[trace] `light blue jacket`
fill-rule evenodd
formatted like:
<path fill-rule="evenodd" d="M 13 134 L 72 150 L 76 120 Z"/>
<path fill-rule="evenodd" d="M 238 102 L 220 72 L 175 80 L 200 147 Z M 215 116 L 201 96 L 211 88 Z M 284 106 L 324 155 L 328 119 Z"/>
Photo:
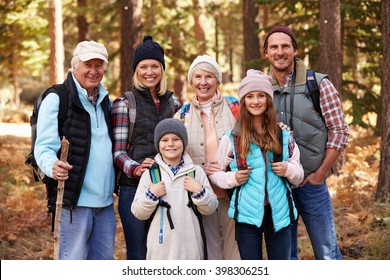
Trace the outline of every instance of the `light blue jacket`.
<path fill-rule="evenodd" d="M 89 155 L 86 171 L 77 206 L 92 207 L 106 207 L 114 202 L 113 192 L 114 190 L 115 176 L 112 152 L 112 144 L 102 108 L 101 103 L 104 98 L 108 93 L 101 84 L 99 87 L 99 97 L 96 104 L 96 108 L 92 105 L 88 99 L 86 90 L 82 88 L 76 79 L 72 76 L 78 93 L 78 97 L 84 109 L 89 114 L 91 126 L 91 137 Z M 39 111 L 37 125 L 37 137 L 35 145 L 34 154 L 40 169 L 48 176 L 53 178 L 52 167 L 55 161 L 58 160 L 57 153 L 61 147 L 60 138 L 58 134 L 58 123 L 57 118 L 59 110 L 59 99 L 58 95 L 54 93 L 50 93 L 42 102 Z"/>

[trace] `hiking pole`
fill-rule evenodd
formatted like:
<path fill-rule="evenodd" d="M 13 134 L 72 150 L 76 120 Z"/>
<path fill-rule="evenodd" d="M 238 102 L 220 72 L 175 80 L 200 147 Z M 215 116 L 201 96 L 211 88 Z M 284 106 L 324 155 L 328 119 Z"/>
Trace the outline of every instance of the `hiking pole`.
<path fill-rule="evenodd" d="M 62 209 L 63 202 L 64 188 L 65 181 L 61 180 L 59 181 L 58 182 L 57 192 L 56 209 L 55 214 L 54 235 L 54 260 L 59 260 L 59 232 L 60 220 Z M 66 162 L 67 160 L 68 154 L 69 144 L 68 140 L 64 136 L 61 142 L 61 148 L 60 161 Z"/>

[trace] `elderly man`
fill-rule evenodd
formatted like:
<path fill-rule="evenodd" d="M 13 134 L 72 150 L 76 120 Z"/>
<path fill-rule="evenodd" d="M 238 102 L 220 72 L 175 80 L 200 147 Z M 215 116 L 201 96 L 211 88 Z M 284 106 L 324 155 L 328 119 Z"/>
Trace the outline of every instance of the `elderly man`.
<path fill-rule="evenodd" d="M 84 41 L 79 43 L 74 51 L 70 70 L 64 83 L 60 87 L 56 87 L 43 99 L 39 112 L 37 126 L 37 136 L 34 153 L 39 167 L 49 178 L 46 184 L 49 189 L 49 193 L 55 192 L 58 181 L 65 180 L 63 207 L 61 215 L 59 258 L 76 260 L 91 259 L 113 259 L 116 224 L 113 205 L 114 199 L 113 195 L 115 180 L 115 176 L 112 153 L 112 131 L 110 121 L 110 114 L 111 102 L 106 89 L 100 84 L 108 63 L 108 54 L 104 45 L 93 41 Z M 70 143 L 67 163 L 59 160 L 60 141 L 62 136 L 66 136 Z M 60 118 L 60 111 L 63 106 L 62 102 L 66 103 L 65 107 L 67 111 L 65 120 Z M 65 98 L 59 95 L 65 92 Z"/>

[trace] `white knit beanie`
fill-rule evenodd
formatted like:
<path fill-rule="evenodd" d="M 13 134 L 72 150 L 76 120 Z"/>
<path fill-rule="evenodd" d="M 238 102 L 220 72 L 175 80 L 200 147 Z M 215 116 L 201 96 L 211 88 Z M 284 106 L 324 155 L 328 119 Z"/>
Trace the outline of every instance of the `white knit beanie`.
<path fill-rule="evenodd" d="M 222 82 L 222 73 L 220 68 L 216 60 L 213 58 L 207 55 L 200 55 L 194 60 L 190 66 L 187 77 L 188 82 L 191 83 L 193 72 L 197 65 L 198 65 L 201 63 L 207 63 L 209 64 L 216 70 L 217 74 L 217 78 L 220 85 Z"/>
<path fill-rule="evenodd" d="M 272 79 L 270 76 L 258 70 L 250 69 L 247 71 L 247 75 L 241 82 L 238 89 L 238 96 L 240 101 L 246 94 L 247 94 L 254 91 L 262 92 L 268 94 L 273 100 L 273 87 L 271 83 Z"/>

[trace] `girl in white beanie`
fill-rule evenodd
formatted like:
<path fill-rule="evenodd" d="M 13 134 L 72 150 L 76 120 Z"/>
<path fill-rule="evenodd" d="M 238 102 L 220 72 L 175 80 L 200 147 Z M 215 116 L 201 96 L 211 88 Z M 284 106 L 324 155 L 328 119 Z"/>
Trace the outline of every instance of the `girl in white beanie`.
<path fill-rule="evenodd" d="M 236 233 L 239 250 L 242 259 L 263 259 L 262 250 L 262 238 L 264 235 L 268 259 L 289 259 L 291 254 L 291 225 L 298 216 L 292 198 L 290 185 L 295 187 L 303 180 L 303 169 L 299 160 L 300 153 L 291 133 L 287 130 L 279 131 L 278 125 L 276 121 L 276 113 L 273 106 L 273 90 L 270 77 L 260 71 L 250 69 L 238 88 L 238 96 L 240 100 L 240 112 L 238 121 L 233 130 L 227 132 L 221 140 L 215 159 L 222 164 L 221 170 L 210 176 L 211 182 L 222 188 L 233 189 L 228 215 L 236 221 Z M 231 171 L 226 171 L 229 165 Z"/>

